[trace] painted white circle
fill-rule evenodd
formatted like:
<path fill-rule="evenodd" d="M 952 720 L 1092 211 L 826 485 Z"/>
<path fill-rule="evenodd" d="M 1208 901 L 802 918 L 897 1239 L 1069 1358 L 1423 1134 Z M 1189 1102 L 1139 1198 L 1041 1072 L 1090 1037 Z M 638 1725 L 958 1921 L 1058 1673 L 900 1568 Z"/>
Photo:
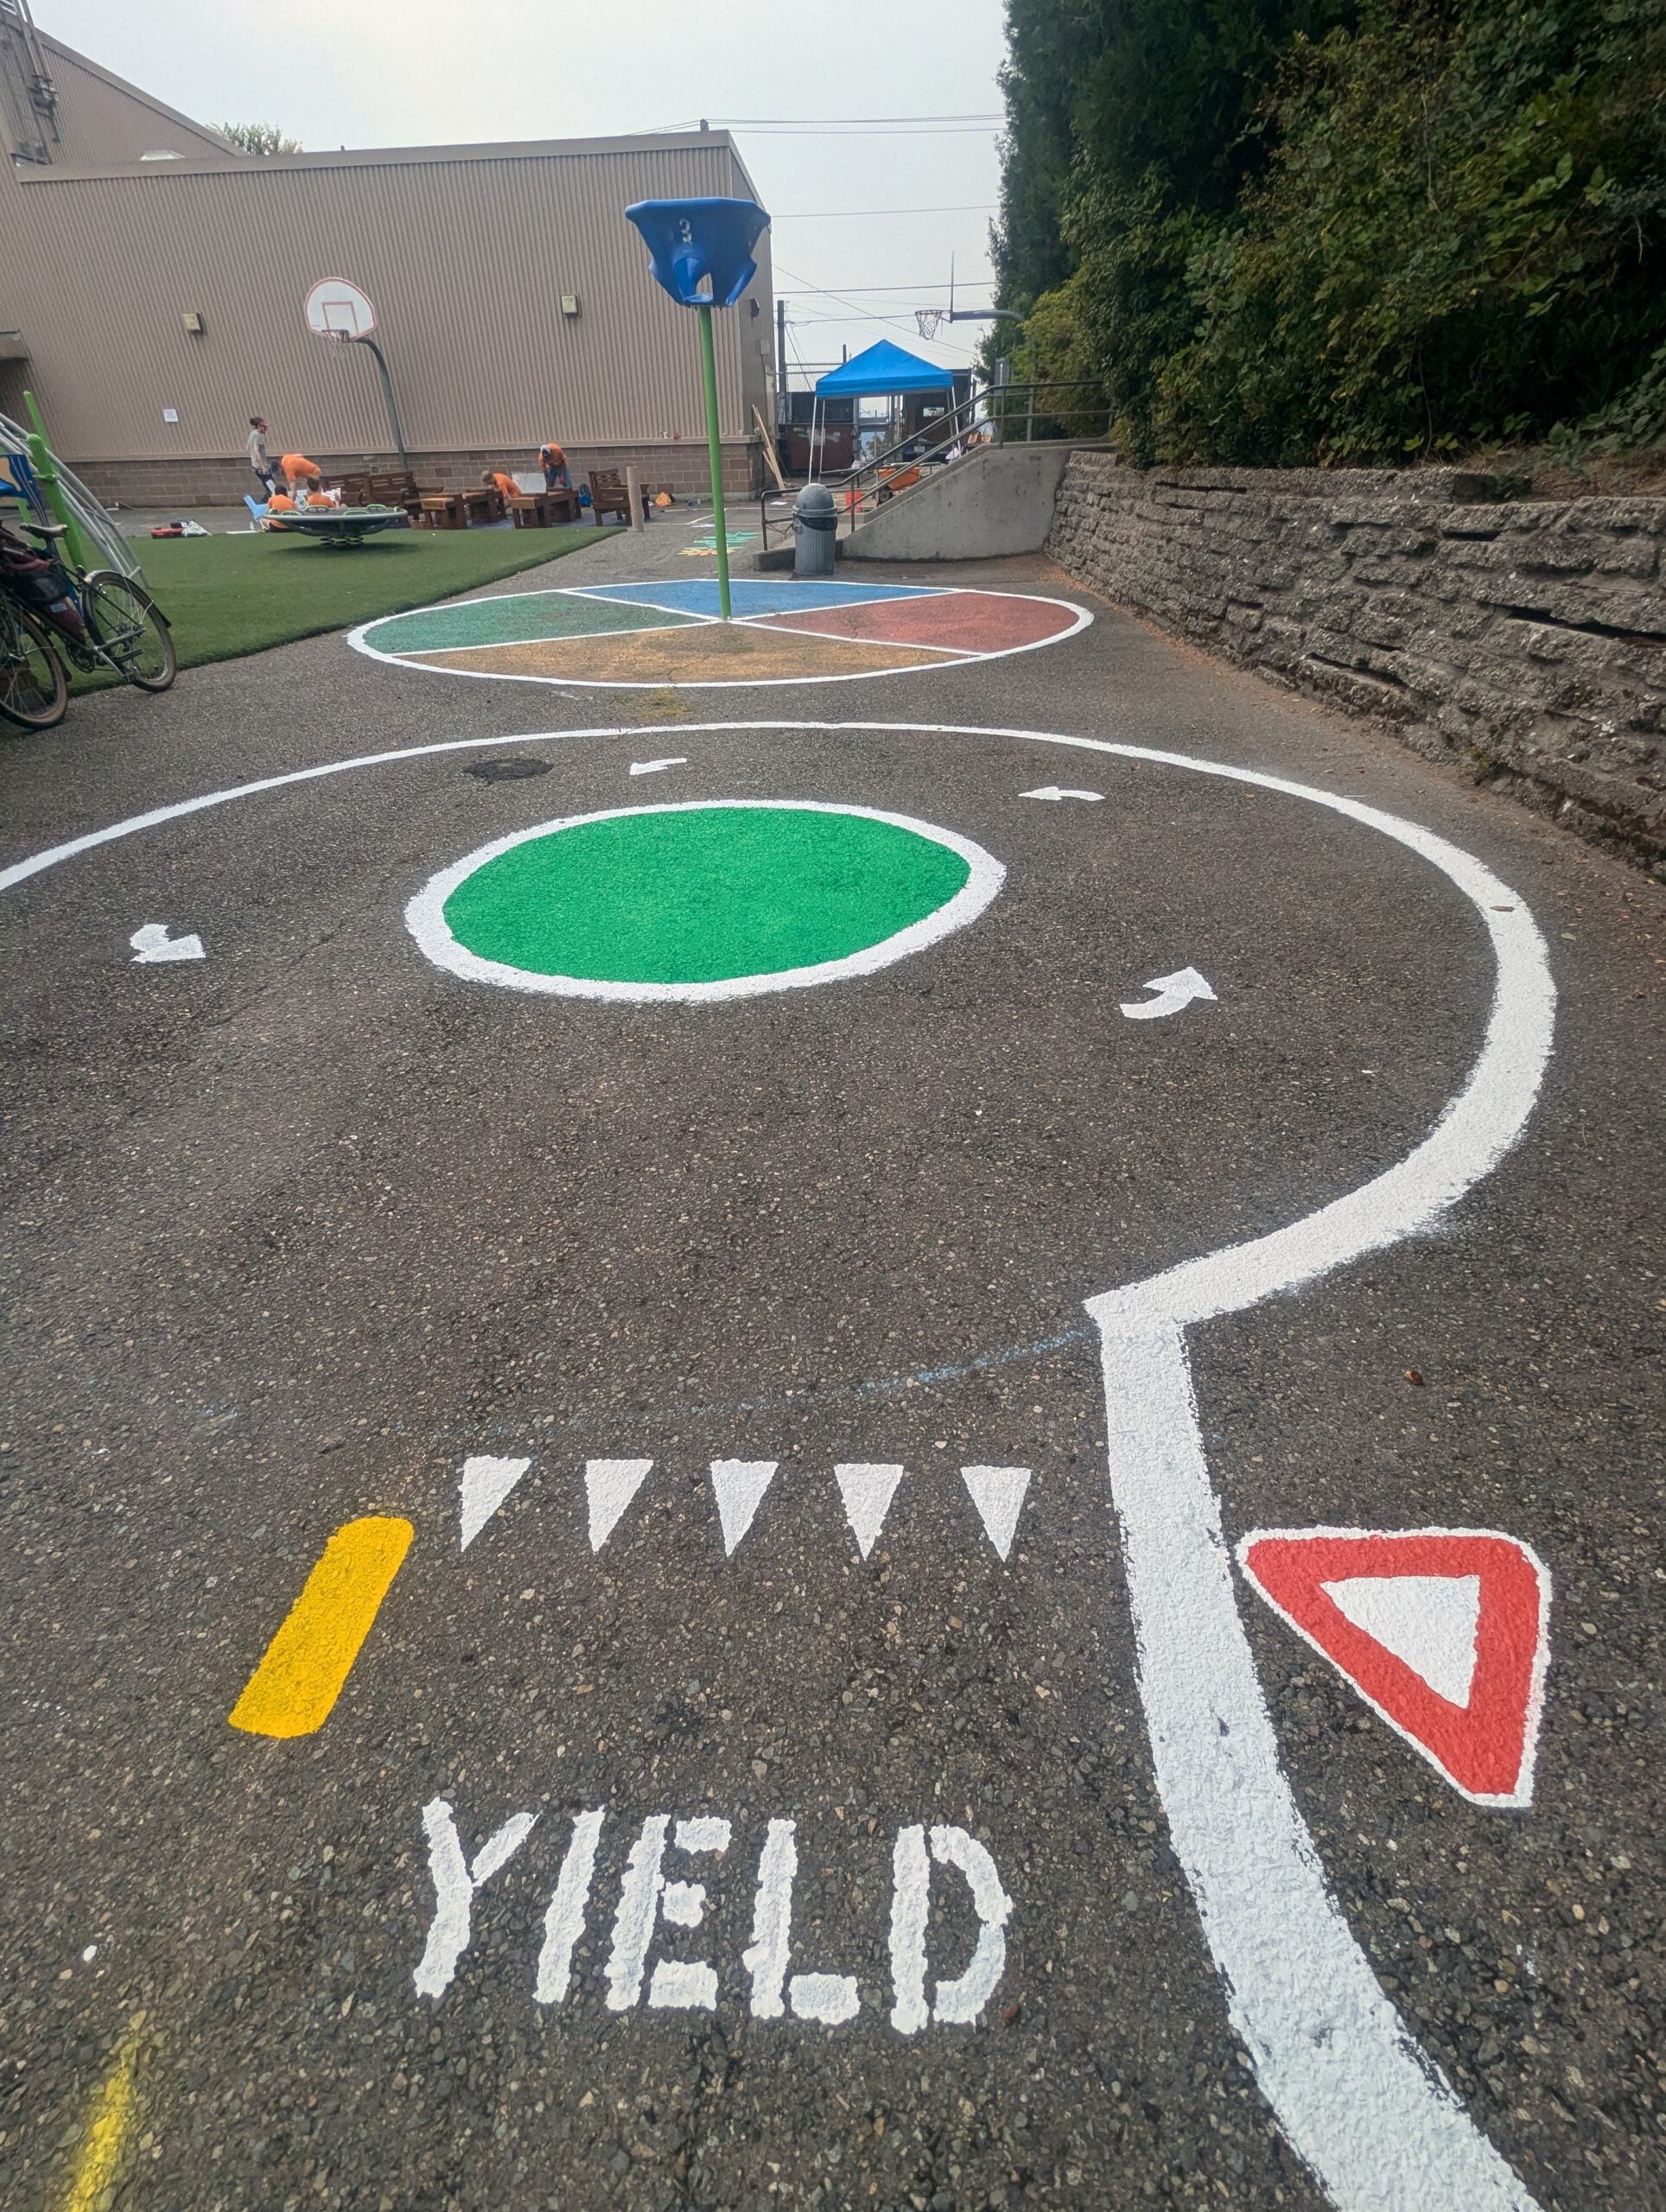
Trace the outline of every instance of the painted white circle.
<path fill-rule="evenodd" d="M 787 677 L 705 679 L 614 680 L 434 664 L 369 643 L 369 633 L 386 623 L 409 616 L 444 612 L 458 604 L 455 599 L 373 619 L 349 631 L 346 643 L 364 656 L 414 673 L 469 680 L 540 684 L 562 690 L 757 690 L 932 675 L 1061 645 L 1093 624 L 1092 611 L 1075 601 L 1044 594 L 996 591 L 987 587 L 950 585 L 932 588 L 929 596 L 944 598 L 971 595 L 989 599 L 1021 600 L 1067 610 L 1072 618 L 1069 626 L 1044 637 L 986 649 L 968 648 L 914 667 L 872 668 Z M 490 594 L 512 598 L 599 596 L 613 589 L 638 589 L 653 580 L 633 580 L 626 584 L 559 587 L 543 593 Z M 741 613 L 734 616 L 731 627 L 744 628 L 764 624 L 770 617 Z M 715 626 L 718 618 L 715 614 L 695 617 L 696 626 Z M 669 607 L 661 611 L 686 617 L 687 610 Z M 888 641 L 867 640 L 882 647 Z M 784 628 L 770 634 L 792 634 Z"/>
<path fill-rule="evenodd" d="M 1551 1055 L 1555 996 L 1546 947 L 1529 909 L 1482 861 L 1428 829 L 1358 800 L 1239 765 L 1107 740 L 991 726 L 763 720 L 544 733 L 541 741 L 790 729 L 1000 739 L 1167 766 L 1300 800 L 1388 838 L 1441 874 L 1473 909 L 1495 960 L 1492 999 L 1481 1048 L 1459 1090 L 1413 1148 L 1352 1190 L 1273 1231 L 1212 1251 L 1085 1301 L 1101 1336 L 1112 1493 L 1120 1520 L 1157 1789 L 1237 2030 L 1272 2111 L 1333 2202 L 1353 2212 L 1389 2202 L 1533 2212 L 1536 2201 L 1476 2126 L 1443 2077 L 1415 2046 L 1324 1880 L 1317 1850 L 1280 1767 L 1275 1737 L 1237 1604 L 1190 1372 L 1186 1336 L 1194 1325 L 1303 1287 L 1370 1253 L 1428 1232 L 1520 1140 Z M 502 743 L 499 736 L 448 741 L 325 763 L 169 804 L 72 839 L 0 869 L 0 892 L 97 847 L 210 808 L 324 777 Z"/>
<path fill-rule="evenodd" d="M 436 874 L 406 906 L 404 922 L 419 947 L 434 963 L 461 976 L 531 993 L 627 1002 L 725 1001 L 812 986 L 877 971 L 945 938 L 976 918 L 991 903 L 1004 882 L 1005 868 L 981 845 L 939 826 L 897 813 L 830 802 L 734 798 L 618 808 L 554 819 L 494 840 Z M 445 920 L 445 904 L 466 879 L 518 846 L 584 825 L 629 817 L 735 810 L 805 811 L 852 817 L 903 830 L 950 849 L 967 863 L 970 873 L 959 892 L 921 919 L 852 954 L 805 966 L 711 981 L 680 982 L 619 982 L 533 971 L 483 957 L 459 942 Z"/>

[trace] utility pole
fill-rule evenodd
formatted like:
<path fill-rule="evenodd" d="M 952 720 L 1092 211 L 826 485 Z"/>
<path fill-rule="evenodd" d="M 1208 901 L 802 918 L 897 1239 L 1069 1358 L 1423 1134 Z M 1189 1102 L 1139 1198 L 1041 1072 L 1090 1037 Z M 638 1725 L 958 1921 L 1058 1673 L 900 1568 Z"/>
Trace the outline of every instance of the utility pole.
<path fill-rule="evenodd" d="M 785 302 L 778 299 L 776 305 L 776 385 L 778 427 L 786 424 L 791 417 L 787 397 L 786 315 Z"/>

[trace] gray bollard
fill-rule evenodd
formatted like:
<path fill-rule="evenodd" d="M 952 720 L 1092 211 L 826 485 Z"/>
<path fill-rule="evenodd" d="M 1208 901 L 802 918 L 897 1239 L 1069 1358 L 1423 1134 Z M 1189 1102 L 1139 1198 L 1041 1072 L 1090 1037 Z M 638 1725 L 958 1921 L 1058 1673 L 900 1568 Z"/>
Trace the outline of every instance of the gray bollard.
<path fill-rule="evenodd" d="M 796 577 L 830 577 L 834 574 L 838 518 L 831 493 L 824 485 L 811 482 L 798 493 L 794 504 L 794 574 Z"/>

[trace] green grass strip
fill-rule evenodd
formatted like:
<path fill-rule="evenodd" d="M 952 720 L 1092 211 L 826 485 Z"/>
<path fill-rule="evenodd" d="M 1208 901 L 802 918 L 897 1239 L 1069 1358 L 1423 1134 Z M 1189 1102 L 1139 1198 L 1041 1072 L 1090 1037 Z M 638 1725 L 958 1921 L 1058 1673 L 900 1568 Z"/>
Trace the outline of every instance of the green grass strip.
<path fill-rule="evenodd" d="M 269 534 L 135 541 L 148 585 L 172 626 L 181 668 L 236 658 L 431 602 L 544 563 L 597 538 L 593 526 L 543 531 L 391 531 L 350 550 Z M 103 679 L 78 679 L 77 689 L 89 688 Z"/>

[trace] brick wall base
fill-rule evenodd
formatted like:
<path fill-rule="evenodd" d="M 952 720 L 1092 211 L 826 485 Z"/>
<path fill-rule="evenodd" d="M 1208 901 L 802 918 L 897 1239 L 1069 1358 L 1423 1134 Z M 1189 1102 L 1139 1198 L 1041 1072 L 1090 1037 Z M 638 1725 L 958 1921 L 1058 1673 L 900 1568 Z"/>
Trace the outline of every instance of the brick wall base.
<path fill-rule="evenodd" d="M 130 508 L 234 505 L 256 489 L 245 461 L 217 456 L 147 461 L 82 460 L 65 458 L 100 500 Z M 630 445 L 568 447 L 569 467 L 576 488 L 592 468 L 638 469 L 640 481 L 653 493 L 664 487 L 679 498 L 709 493 L 708 449 L 696 440 Z M 410 464 L 419 484 L 448 491 L 477 484 L 486 469 L 536 473 L 536 448 L 413 453 Z M 760 442 L 755 439 L 724 442 L 723 478 L 725 493 L 743 496 L 760 489 L 763 467 Z M 393 454 L 313 453 L 327 476 L 397 467 Z"/>
<path fill-rule="evenodd" d="M 1666 499 L 1500 501 L 1493 479 L 1453 471 L 1132 469 L 1104 452 L 1072 454 L 1057 501 L 1047 551 L 1092 588 L 1240 663 L 1355 711 L 1387 720 L 1424 756 L 1457 763 L 1595 840 L 1615 842 L 1666 873 Z"/>

